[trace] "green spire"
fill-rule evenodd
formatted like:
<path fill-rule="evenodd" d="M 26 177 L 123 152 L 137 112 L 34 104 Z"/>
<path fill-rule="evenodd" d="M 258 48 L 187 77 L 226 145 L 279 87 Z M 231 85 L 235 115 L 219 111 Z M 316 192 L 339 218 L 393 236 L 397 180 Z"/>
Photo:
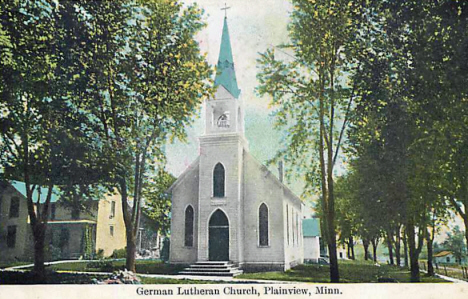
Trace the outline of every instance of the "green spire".
<path fill-rule="evenodd" d="M 238 98 L 240 91 L 238 88 L 235 72 L 230 40 L 227 22 L 227 18 L 224 19 L 224 24 L 221 44 L 218 62 L 217 65 L 217 73 L 215 79 L 215 86 L 221 85 L 227 89 L 235 98 Z"/>

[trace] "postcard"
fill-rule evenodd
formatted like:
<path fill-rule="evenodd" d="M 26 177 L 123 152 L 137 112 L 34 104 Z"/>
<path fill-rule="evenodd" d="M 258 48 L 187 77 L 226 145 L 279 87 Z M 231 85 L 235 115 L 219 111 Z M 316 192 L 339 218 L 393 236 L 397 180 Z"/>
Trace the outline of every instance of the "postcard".
<path fill-rule="evenodd" d="M 467 215 L 468 141 L 466 62 L 468 4 L 455 1 L 418 2 L 412 1 L 292 0 L 225 1 L 205 0 L 72 1 L 44 0 L 1 2 L 0 13 L 0 298 L 70 298 L 247 297 L 408 298 L 462 298 L 468 291 Z"/>

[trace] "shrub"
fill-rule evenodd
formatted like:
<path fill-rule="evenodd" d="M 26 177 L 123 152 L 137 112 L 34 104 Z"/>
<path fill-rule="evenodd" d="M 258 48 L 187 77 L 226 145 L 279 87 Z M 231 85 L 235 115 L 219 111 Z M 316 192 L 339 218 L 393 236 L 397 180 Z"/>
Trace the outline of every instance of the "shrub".
<path fill-rule="evenodd" d="M 111 257 L 116 259 L 119 258 L 126 258 L 126 248 L 121 248 L 123 249 L 118 249 L 114 250 L 111 256 Z"/>
<path fill-rule="evenodd" d="M 165 262 L 169 260 L 169 255 L 170 239 L 166 237 L 163 241 L 163 245 L 161 250 L 160 255 L 161 260 L 165 261 Z"/>
<path fill-rule="evenodd" d="M 100 261 L 92 262 L 88 263 L 86 266 L 87 269 L 99 269 L 100 271 L 107 272 L 112 272 L 114 269 L 112 262 L 104 260 L 98 260 Z"/>
<path fill-rule="evenodd" d="M 102 249 L 98 249 L 97 254 L 96 252 L 95 258 L 100 260 L 104 258 L 104 250 Z"/>

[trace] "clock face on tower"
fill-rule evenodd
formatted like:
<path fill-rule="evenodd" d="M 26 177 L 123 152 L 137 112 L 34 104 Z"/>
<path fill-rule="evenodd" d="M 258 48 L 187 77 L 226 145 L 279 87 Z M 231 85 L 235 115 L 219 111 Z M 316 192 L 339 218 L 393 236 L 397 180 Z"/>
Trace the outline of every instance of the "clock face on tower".
<path fill-rule="evenodd" d="M 228 128 L 229 126 L 229 118 L 227 114 L 223 114 L 218 118 L 217 122 L 217 126 L 220 128 Z"/>

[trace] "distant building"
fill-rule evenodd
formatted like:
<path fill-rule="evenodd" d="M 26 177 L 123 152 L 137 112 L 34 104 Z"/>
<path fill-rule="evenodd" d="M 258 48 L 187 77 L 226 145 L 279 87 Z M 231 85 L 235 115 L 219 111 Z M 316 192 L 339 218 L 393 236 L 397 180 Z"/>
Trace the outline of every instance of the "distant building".
<path fill-rule="evenodd" d="M 462 261 L 457 260 L 457 259 L 453 254 L 451 251 L 441 251 L 441 252 L 434 254 L 433 259 L 435 263 L 440 264 L 454 264 L 462 262 L 462 263 L 466 263 L 467 259 L 466 258 L 462 258 Z"/>
<path fill-rule="evenodd" d="M 320 255 L 320 220 L 317 218 L 310 218 L 308 219 L 303 219 L 302 222 L 303 233 L 304 261 L 307 262 L 317 263 L 319 259 Z"/>
<path fill-rule="evenodd" d="M 49 218 L 46 234 L 46 256 L 47 260 L 60 259 L 75 259 L 101 251 L 104 256 L 110 256 L 115 249 L 120 249 L 126 247 L 125 226 L 123 220 L 120 194 L 107 196 L 103 199 L 87 201 L 85 211 L 71 208 L 60 201 L 58 195 L 52 194 Z M 0 182 L 0 261 L 33 260 L 33 238 L 27 209 L 26 188 L 24 183 L 16 181 L 10 183 Z M 32 199 L 36 201 L 40 198 L 40 202 L 44 202 L 47 192 L 47 188 L 35 188 Z"/>
<path fill-rule="evenodd" d="M 248 150 L 248 145 L 244 133 L 244 107 L 237 84 L 227 22 L 225 18 L 215 84 L 217 89 L 214 97 L 205 101 L 206 113 L 206 121 L 205 134 L 200 137 L 200 155 L 178 179 L 169 190 L 172 195 L 170 262 L 185 264 L 210 261 L 228 261 L 245 270 L 285 270 L 303 262 L 302 225 L 302 201 L 282 183 L 282 175 L 277 178 L 266 167 L 255 160 Z"/>

